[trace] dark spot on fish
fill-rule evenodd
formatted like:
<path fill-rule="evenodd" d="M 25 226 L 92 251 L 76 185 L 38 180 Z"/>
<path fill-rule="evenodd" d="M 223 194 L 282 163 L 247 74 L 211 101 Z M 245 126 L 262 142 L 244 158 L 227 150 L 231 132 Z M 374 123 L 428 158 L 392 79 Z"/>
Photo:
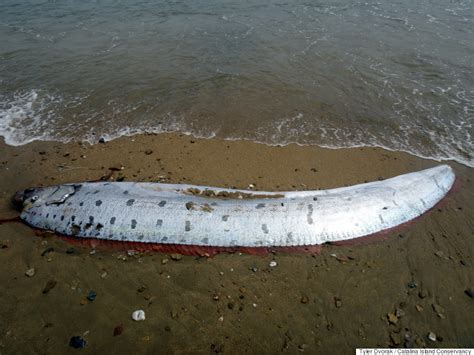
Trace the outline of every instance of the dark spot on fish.
<path fill-rule="evenodd" d="M 71 221 L 74 222 L 76 217 L 74 214 L 72 217 L 71 215 Z"/>
<path fill-rule="evenodd" d="M 142 240 L 144 237 L 144 235 L 139 235 L 138 238 L 140 240 Z"/>
<path fill-rule="evenodd" d="M 56 217 L 56 215 L 53 215 L 53 219 L 57 218 Z"/>
<path fill-rule="evenodd" d="M 99 190 L 97 190 L 92 194 L 96 194 L 99 193 Z"/>
<path fill-rule="evenodd" d="M 87 229 L 91 228 L 93 224 L 91 223 L 87 223 L 84 228 Z"/>
<path fill-rule="evenodd" d="M 265 204 L 264 203 L 260 203 L 256 205 L 256 209 L 260 209 L 265 207 Z"/>
<path fill-rule="evenodd" d="M 383 207 L 383 210 L 387 210 L 389 208 L 387 207 Z"/>
<path fill-rule="evenodd" d="M 100 223 L 99 222 L 96 226 L 97 231 L 98 230 L 101 230 L 104 226 Z"/>
<path fill-rule="evenodd" d="M 281 206 L 284 207 L 284 203 L 281 203 Z"/>
<path fill-rule="evenodd" d="M 158 204 L 160 208 L 161 207 L 164 207 L 166 205 L 166 201 L 162 200 L 164 201 L 162 201 Z"/>
<path fill-rule="evenodd" d="M 131 228 L 134 229 L 136 228 L 137 222 L 135 219 L 132 219 L 131 222 Z"/>
<path fill-rule="evenodd" d="M 317 197 L 313 197 L 313 201 L 317 201 Z"/>
<path fill-rule="evenodd" d="M 78 235 L 80 233 L 81 229 L 81 227 L 79 225 L 75 224 L 74 223 L 71 227 L 71 234 L 74 236 Z"/>
<path fill-rule="evenodd" d="M 311 204 L 309 204 L 308 207 L 307 220 L 308 224 L 313 224 L 312 213 L 313 215 L 313 205 Z"/>
<path fill-rule="evenodd" d="M 185 221 L 185 231 L 188 232 L 191 230 L 191 226 L 190 221 Z"/>
<path fill-rule="evenodd" d="M 158 219 L 156 223 L 156 226 L 161 227 L 163 222 L 163 220 L 162 219 Z"/>
<path fill-rule="evenodd" d="M 110 220 L 110 224 L 114 225 L 113 224 L 115 223 L 116 219 L 116 217 L 112 217 Z"/>
<path fill-rule="evenodd" d="M 130 192 L 126 190 L 127 191 L 125 191 L 122 193 L 126 195 Z"/>
<path fill-rule="evenodd" d="M 191 202 L 187 202 L 185 205 L 186 209 L 188 210 L 192 210 L 194 206 L 194 203 L 190 201 Z"/>
<path fill-rule="evenodd" d="M 132 206 L 135 201 L 134 199 L 129 199 L 126 203 L 127 206 Z"/>
<path fill-rule="evenodd" d="M 47 213 L 46 218 L 49 218 L 49 213 Z"/>
<path fill-rule="evenodd" d="M 229 215 L 223 215 L 222 217 L 222 221 L 228 221 L 229 217 Z"/>
<path fill-rule="evenodd" d="M 94 222 L 94 217 L 93 216 L 89 216 L 89 223 L 93 224 Z"/>
<path fill-rule="evenodd" d="M 60 218 L 61 221 L 64 221 L 65 216 L 63 214 Z"/>
<path fill-rule="evenodd" d="M 168 237 L 163 237 L 162 236 L 161 241 L 163 241 L 163 242 L 168 240 Z"/>
<path fill-rule="evenodd" d="M 262 224 L 262 226 L 261 226 L 264 233 L 266 234 L 270 233 L 269 232 L 267 225 L 268 224 Z"/>
<path fill-rule="evenodd" d="M 96 206 L 100 206 L 102 203 L 102 201 L 100 200 L 98 200 L 95 202 Z"/>
<path fill-rule="evenodd" d="M 79 206 L 83 206 L 84 204 L 84 202 L 80 202 L 79 205 Z"/>
<path fill-rule="evenodd" d="M 202 243 L 207 244 L 209 243 L 209 239 L 206 237 L 207 238 L 203 238 L 201 241 Z"/>

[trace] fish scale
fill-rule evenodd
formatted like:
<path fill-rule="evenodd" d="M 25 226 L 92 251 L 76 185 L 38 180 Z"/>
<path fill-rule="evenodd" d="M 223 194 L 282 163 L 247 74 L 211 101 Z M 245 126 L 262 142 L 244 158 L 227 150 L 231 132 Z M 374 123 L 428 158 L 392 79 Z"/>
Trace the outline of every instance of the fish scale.
<path fill-rule="evenodd" d="M 430 169 L 398 176 L 390 179 L 334 189 L 316 191 L 266 192 L 208 187 L 204 186 L 134 182 L 98 182 L 62 185 L 51 187 L 25 190 L 31 198 L 25 201 L 21 218 L 32 226 L 69 236 L 117 241 L 221 247 L 266 247 L 281 246 L 286 247 L 323 244 L 351 239 L 375 233 L 405 223 L 430 209 L 444 197 L 454 184 L 455 176 L 451 168 L 445 164 Z"/>

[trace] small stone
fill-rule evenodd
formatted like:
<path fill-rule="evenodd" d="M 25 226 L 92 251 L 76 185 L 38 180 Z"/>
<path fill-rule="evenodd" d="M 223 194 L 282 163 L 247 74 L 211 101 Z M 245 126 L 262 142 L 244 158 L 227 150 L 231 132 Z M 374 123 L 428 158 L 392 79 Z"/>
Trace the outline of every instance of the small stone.
<path fill-rule="evenodd" d="M 443 307 L 438 304 L 432 304 L 432 307 L 435 312 L 436 314 L 437 312 L 438 317 L 442 319 L 445 319 L 444 312 L 445 314 L 445 311 Z"/>
<path fill-rule="evenodd" d="M 257 272 L 259 270 L 255 267 L 251 267 L 248 269 L 254 272 Z"/>
<path fill-rule="evenodd" d="M 249 183 L 248 188 L 251 189 L 255 188 L 255 185 L 254 184 L 250 184 Z"/>
<path fill-rule="evenodd" d="M 127 255 L 131 257 L 134 256 L 139 255 L 139 252 L 135 250 L 128 250 L 127 253 Z"/>
<path fill-rule="evenodd" d="M 341 308 L 342 306 L 342 300 L 338 297 L 334 297 L 334 301 L 336 308 Z"/>
<path fill-rule="evenodd" d="M 66 251 L 67 254 L 72 254 L 76 253 L 76 249 L 73 247 L 69 247 Z"/>
<path fill-rule="evenodd" d="M 398 308 L 397 308 L 395 312 L 396 317 L 399 318 L 403 317 L 405 314 L 406 313 L 402 310 L 404 309 Z"/>
<path fill-rule="evenodd" d="M 307 346 L 306 344 L 302 344 L 298 346 L 298 351 L 303 352 L 304 352 L 307 347 Z"/>
<path fill-rule="evenodd" d="M 222 316 L 218 318 L 218 321 L 223 322 L 224 321 L 224 317 Z"/>
<path fill-rule="evenodd" d="M 150 149 L 149 149 L 145 151 L 145 152 L 146 155 L 150 155 L 154 152 Z"/>
<path fill-rule="evenodd" d="M 86 305 L 88 303 L 87 299 L 83 299 L 80 301 L 80 305 Z"/>
<path fill-rule="evenodd" d="M 391 333 L 390 334 L 390 338 L 393 344 L 396 345 L 400 345 L 401 343 L 401 339 L 399 334 L 393 332 Z"/>
<path fill-rule="evenodd" d="M 148 288 L 144 285 L 140 286 L 137 290 L 137 292 L 141 293 L 143 292 Z"/>
<path fill-rule="evenodd" d="M 166 258 L 161 260 L 162 265 L 164 265 L 168 263 L 169 261 L 170 260 Z"/>
<path fill-rule="evenodd" d="M 106 142 L 105 137 L 101 136 L 98 141 L 100 143 L 105 143 Z"/>
<path fill-rule="evenodd" d="M 41 254 L 41 256 L 44 256 L 54 251 L 54 248 L 53 247 L 49 247 L 45 249 Z"/>
<path fill-rule="evenodd" d="M 470 288 L 469 288 L 465 290 L 464 293 L 471 298 L 474 298 L 474 291 Z"/>
<path fill-rule="evenodd" d="M 123 333 L 124 329 L 124 328 L 123 324 L 121 324 L 117 325 L 114 329 L 113 334 L 115 336 L 121 335 Z"/>
<path fill-rule="evenodd" d="M 433 332 L 429 332 L 427 336 L 428 339 L 433 342 L 436 342 L 437 338 L 435 333 Z"/>
<path fill-rule="evenodd" d="M 87 296 L 87 300 L 91 302 L 95 300 L 97 295 L 97 294 L 94 290 L 90 290 Z"/>
<path fill-rule="evenodd" d="M 74 336 L 70 338 L 69 346 L 70 346 L 76 349 L 84 348 L 86 345 L 86 340 L 85 340 L 80 336 Z"/>
<path fill-rule="evenodd" d="M 304 304 L 308 304 L 309 300 L 310 299 L 306 296 L 302 296 L 300 300 L 301 303 Z"/>
<path fill-rule="evenodd" d="M 414 288 L 418 287 L 418 285 L 416 281 L 410 281 L 407 285 L 408 287 L 413 289 Z"/>
<path fill-rule="evenodd" d="M 33 277 L 35 274 L 35 269 L 33 268 L 28 269 L 25 273 L 25 275 L 29 277 Z"/>
<path fill-rule="evenodd" d="M 424 290 L 420 290 L 420 293 L 419 291 L 418 296 L 422 299 L 426 298 L 428 295 L 428 293 Z"/>
<path fill-rule="evenodd" d="M 216 294 L 213 296 L 213 300 L 218 301 L 220 298 L 218 294 Z"/>
<path fill-rule="evenodd" d="M 56 286 L 57 282 L 58 281 L 53 280 L 49 280 L 46 284 L 42 292 L 43 294 L 47 294 L 48 293 Z"/>
<path fill-rule="evenodd" d="M 416 304 L 415 307 L 418 312 L 424 311 L 423 310 L 423 308 L 420 304 Z"/>
<path fill-rule="evenodd" d="M 101 278 L 104 279 L 107 277 L 108 273 L 105 271 L 101 274 Z"/>
<path fill-rule="evenodd" d="M 388 313 L 387 315 L 387 319 L 389 323 L 389 324 L 393 324 L 393 325 L 397 324 L 398 320 L 398 319 L 395 314 L 391 313 Z"/>
<path fill-rule="evenodd" d="M 229 310 L 233 310 L 235 305 L 233 302 L 229 302 L 227 305 L 227 306 Z"/>
<path fill-rule="evenodd" d="M 172 260 L 177 261 L 181 260 L 182 259 L 182 255 L 181 254 L 173 253 L 175 254 L 171 254 L 170 257 Z"/>
<path fill-rule="evenodd" d="M 273 260 L 271 262 L 270 260 L 269 267 L 271 267 L 272 268 L 277 266 L 277 262 Z"/>
<path fill-rule="evenodd" d="M 142 310 L 137 310 L 133 312 L 131 316 L 134 321 L 144 321 L 145 319 L 145 312 Z"/>
<path fill-rule="evenodd" d="M 441 258 L 445 258 L 444 253 L 443 251 L 437 251 L 434 253 L 437 257 Z"/>

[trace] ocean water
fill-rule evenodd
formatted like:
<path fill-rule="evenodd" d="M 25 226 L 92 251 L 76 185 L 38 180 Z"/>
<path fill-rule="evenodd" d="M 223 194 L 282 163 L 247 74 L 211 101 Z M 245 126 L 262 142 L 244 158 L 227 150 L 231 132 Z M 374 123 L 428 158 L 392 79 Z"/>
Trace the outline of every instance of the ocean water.
<path fill-rule="evenodd" d="M 145 132 L 185 132 L 196 136 L 251 140 L 272 144 L 300 143 L 329 147 L 378 146 L 442 160 L 452 159 L 469 166 L 474 166 L 473 140 L 474 104 L 474 0 L 381 0 L 377 1 L 343 0 L 297 0 L 290 2 L 279 0 L 204 0 L 182 1 L 83 0 L 79 1 L 1 0 L 0 5 L 0 134 L 9 145 L 20 145 L 36 140 L 82 140 L 95 143 L 101 135 L 108 139 Z"/>

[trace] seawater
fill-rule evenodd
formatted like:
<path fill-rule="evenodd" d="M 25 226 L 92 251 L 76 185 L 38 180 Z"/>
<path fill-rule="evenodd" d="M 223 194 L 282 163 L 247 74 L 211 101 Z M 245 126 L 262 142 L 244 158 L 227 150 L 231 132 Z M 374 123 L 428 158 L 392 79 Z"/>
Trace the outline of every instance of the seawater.
<path fill-rule="evenodd" d="M 8 144 L 19 145 L 36 140 L 82 140 L 95 143 L 101 135 L 108 139 L 147 132 L 185 132 L 196 136 L 251 140 L 272 144 L 300 143 L 331 147 L 378 146 L 442 160 L 452 159 L 469 166 L 474 166 L 472 133 L 474 118 L 474 6 L 473 0 L 397 0 L 357 1 L 342 0 L 248 1 L 210 0 L 177 1 L 87 0 L 75 1 L 1 0 L 0 5 L 0 133 Z"/>

